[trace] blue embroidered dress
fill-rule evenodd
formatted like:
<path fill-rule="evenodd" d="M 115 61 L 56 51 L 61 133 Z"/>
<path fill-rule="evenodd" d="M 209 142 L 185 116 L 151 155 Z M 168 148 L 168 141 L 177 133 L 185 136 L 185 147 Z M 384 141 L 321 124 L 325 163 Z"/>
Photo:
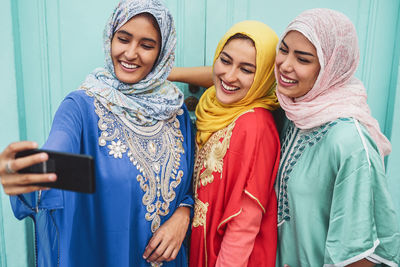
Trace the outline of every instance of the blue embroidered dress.
<path fill-rule="evenodd" d="M 285 264 L 292 266 L 344 266 L 365 258 L 373 262 L 378 262 L 391 266 L 397 266 L 399 262 L 400 238 L 397 219 L 387 187 L 387 183 L 381 159 L 375 143 L 365 128 L 355 120 L 343 118 L 309 130 L 302 130 L 294 126 L 292 122 L 288 123 L 282 139 L 281 159 L 276 188 L 278 196 L 278 245 L 277 266 L 281 267 Z"/>
<path fill-rule="evenodd" d="M 193 140 L 189 115 L 184 105 L 177 115 L 166 121 L 160 121 L 150 127 L 138 127 L 115 116 L 87 92 L 79 90 L 69 94 L 61 105 L 55 116 L 51 132 L 44 149 L 92 155 L 95 160 L 96 194 L 85 194 L 59 190 L 51 190 L 11 197 L 12 206 L 16 217 L 22 219 L 28 216 L 35 220 L 37 266 L 151 266 L 142 257 L 145 247 L 153 234 L 173 213 L 179 206 L 193 206 L 193 200 L 190 192 L 193 160 Z M 162 266 L 186 266 L 188 259 L 183 245 L 175 261 L 163 263 Z"/>

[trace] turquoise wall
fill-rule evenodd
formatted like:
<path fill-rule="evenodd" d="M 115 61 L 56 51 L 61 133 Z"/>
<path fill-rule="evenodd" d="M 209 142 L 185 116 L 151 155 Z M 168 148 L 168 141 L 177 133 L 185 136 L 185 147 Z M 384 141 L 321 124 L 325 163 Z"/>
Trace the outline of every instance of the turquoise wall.
<path fill-rule="evenodd" d="M 0 0 L 0 79 L 1 83 L 0 114 L 0 150 L 12 141 L 30 139 L 42 145 L 50 129 L 52 118 L 60 102 L 67 93 L 77 88 L 89 72 L 103 64 L 102 39 L 102 30 L 117 0 L 70 0 L 66 1 L 54 0 Z M 383 131 L 392 140 L 393 152 L 387 159 L 388 183 L 400 216 L 400 62 L 400 0 L 292 0 L 284 1 L 262 0 L 166 0 L 174 16 L 178 35 L 176 66 L 197 66 L 211 63 L 217 43 L 225 31 L 234 23 L 246 19 L 253 19 L 265 22 L 280 34 L 292 18 L 305 9 L 317 7 L 326 7 L 335 9 L 344 13 L 354 22 L 358 32 L 361 58 L 357 75 L 364 83 L 368 91 L 368 102 Z M 0 191 L 0 267 L 32 266 L 33 262 L 33 239 L 32 224 L 30 220 L 19 221 L 13 217 L 8 197 Z M 186 85 L 178 84 L 187 96 L 191 95 Z M 201 92 L 193 95 L 199 98 Z"/>

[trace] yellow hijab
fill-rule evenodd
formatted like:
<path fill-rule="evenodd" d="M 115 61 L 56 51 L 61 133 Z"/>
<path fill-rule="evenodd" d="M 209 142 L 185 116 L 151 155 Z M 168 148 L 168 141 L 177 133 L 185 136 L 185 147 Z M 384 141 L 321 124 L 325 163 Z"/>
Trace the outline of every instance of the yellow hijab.
<path fill-rule="evenodd" d="M 217 100 L 216 95 L 215 87 L 213 86 L 207 89 L 202 96 L 196 109 L 197 123 L 196 121 L 197 131 L 196 140 L 199 147 L 202 147 L 213 133 L 224 128 L 236 119 L 240 115 L 246 111 L 256 107 L 261 107 L 270 110 L 275 110 L 279 105 L 275 92 L 276 82 L 275 84 L 274 66 L 278 37 L 274 31 L 262 22 L 254 21 L 244 21 L 236 24 L 231 28 L 227 32 L 220 41 L 217 47 L 214 58 L 213 65 L 223 49 L 228 39 L 235 34 L 240 33 L 249 37 L 254 41 L 256 50 L 256 70 L 253 83 L 246 96 L 238 102 L 227 105 L 221 103 Z"/>

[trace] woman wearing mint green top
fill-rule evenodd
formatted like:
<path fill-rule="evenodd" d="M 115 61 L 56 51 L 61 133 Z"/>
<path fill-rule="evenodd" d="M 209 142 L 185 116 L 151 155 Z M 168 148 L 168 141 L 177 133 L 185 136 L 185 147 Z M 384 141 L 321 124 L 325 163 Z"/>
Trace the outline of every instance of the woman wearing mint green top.
<path fill-rule="evenodd" d="M 399 225 L 388 190 L 383 163 L 383 157 L 390 153 L 390 143 L 380 131 L 377 121 L 371 117 L 369 108 L 366 102 L 365 88 L 359 80 L 354 77 L 359 58 L 356 31 L 350 20 L 341 13 L 326 9 L 313 9 L 302 13 L 289 24 L 278 46 L 275 73 L 277 80 L 277 94 L 279 101 L 289 120 L 283 129 L 280 167 L 278 173 L 276 188 L 278 199 L 278 248 L 277 267 L 286 264 L 293 266 L 369 266 L 380 265 L 399 266 L 400 240 Z"/>

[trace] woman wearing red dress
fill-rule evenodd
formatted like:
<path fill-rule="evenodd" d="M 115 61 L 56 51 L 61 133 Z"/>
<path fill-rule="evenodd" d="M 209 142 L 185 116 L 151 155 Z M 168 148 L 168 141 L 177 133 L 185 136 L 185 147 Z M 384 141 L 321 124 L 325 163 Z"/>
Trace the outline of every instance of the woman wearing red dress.
<path fill-rule="evenodd" d="M 280 151 L 279 137 L 270 111 L 278 107 L 275 91 L 274 65 L 275 51 L 278 39 L 274 31 L 261 22 L 251 21 L 244 21 L 233 26 L 224 36 L 219 43 L 215 54 L 213 68 L 213 85 L 202 96 L 196 110 L 197 142 L 197 151 L 194 170 L 195 213 L 192 228 L 190 255 L 190 266 L 275 266 L 277 231 L 276 226 L 277 206 L 275 192 L 273 187 L 277 171 Z"/>

